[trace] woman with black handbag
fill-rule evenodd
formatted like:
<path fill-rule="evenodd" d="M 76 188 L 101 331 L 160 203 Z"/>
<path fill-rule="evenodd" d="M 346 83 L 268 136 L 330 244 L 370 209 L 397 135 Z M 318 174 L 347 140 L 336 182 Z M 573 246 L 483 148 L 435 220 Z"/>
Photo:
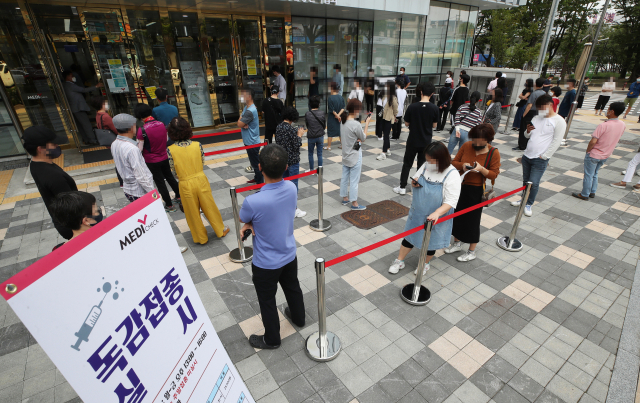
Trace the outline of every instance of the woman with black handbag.
<path fill-rule="evenodd" d="M 525 88 L 522 93 L 518 95 L 519 101 L 514 105 L 518 108 L 512 125 L 512 130 L 519 130 L 524 111 L 529 97 L 533 91 L 533 79 L 527 79 L 526 81 Z"/>
<path fill-rule="evenodd" d="M 470 141 L 461 146 L 451 164 L 462 173 L 462 185 L 459 199 L 455 211 L 457 212 L 481 203 L 485 199 L 492 198 L 493 184 L 500 171 L 500 152 L 490 144 L 495 134 L 492 124 L 484 123 L 473 127 L 469 132 Z M 457 252 L 462 250 L 462 243 L 469 243 L 469 250 L 456 259 L 461 262 L 467 262 L 476 259 L 476 247 L 480 239 L 480 225 L 482 214 L 482 207 L 454 218 L 452 233 L 455 241 L 443 251 L 448 254 Z M 486 191 L 485 183 L 488 178 L 492 181 L 492 187 L 491 191 Z"/>
<path fill-rule="evenodd" d="M 110 138 L 109 133 L 103 133 L 107 136 L 102 135 L 99 131 L 109 131 L 113 135 L 110 141 L 113 142 L 117 136 L 117 131 L 113 123 L 112 118 L 108 113 L 109 106 L 107 100 L 100 95 L 98 96 L 94 96 L 90 101 L 90 105 L 97 110 L 96 117 L 96 122 L 97 126 L 96 133 L 96 137 L 100 143 L 102 145 L 110 148 L 110 142 L 107 146 L 103 139 Z M 121 189 L 123 186 L 123 181 L 116 167 L 116 173 Z"/>

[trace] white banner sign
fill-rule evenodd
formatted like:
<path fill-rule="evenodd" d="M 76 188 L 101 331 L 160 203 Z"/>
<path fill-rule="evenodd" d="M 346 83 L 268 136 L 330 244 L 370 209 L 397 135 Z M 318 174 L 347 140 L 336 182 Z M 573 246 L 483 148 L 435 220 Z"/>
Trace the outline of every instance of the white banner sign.
<path fill-rule="evenodd" d="M 126 207 L 30 266 L 2 284 L 0 292 L 84 402 L 125 403 L 250 403 L 254 402 L 216 333 L 195 288 L 174 236 L 160 198 L 155 190 Z"/>
<path fill-rule="evenodd" d="M 210 104 L 210 94 L 206 79 L 201 62 L 193 61 L 180 61 L 181 72 L 183 77 L 185 90 L 194 127 L 211 126 L 213 122 L 212 110 Z"/>

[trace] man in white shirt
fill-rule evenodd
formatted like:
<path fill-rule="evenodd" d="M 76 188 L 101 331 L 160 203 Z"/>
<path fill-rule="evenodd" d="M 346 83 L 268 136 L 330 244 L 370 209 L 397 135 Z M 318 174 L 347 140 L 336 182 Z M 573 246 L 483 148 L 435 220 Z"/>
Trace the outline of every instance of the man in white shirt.
<path fill-rule="evenodd" d="M 272 71 L 275 77 L 273 84 L 278 86 L 279 90 L 278 97 L 282 102 L 284 106 L 286 98 L 287 91 L 286 87 L 287 85 L 285 80 L 280 73 L 280 69 L 278 65 L 274 65 L 272 68 Z"/>
<path fill-rule="evenodd" d="M 397 78 L 395 82 L 396 82 L 396 94 L 398 101 L 398 114 L 396 117 L 396 121 L 392 127 L 392 140 L 398 141 L 401 133 L 402 127 L 402 119 L 404 115 L 405 107 L 404 109 L 405 101 L 407 96 L 407 92 L 404 88 L 405 84 L 402 78 Z"/>
<path fill-rule="evenodd" d="M 501 72 L 497 72 L 495 75 L 495 77 L 489 84 L 487 88 L 487 92 L 490 92 L 496 88 L 497 88 L 497 83 L 498 79 L 502 77 L 502 73 Z"/>
<path fill-rule="evenodd" d="M 535 201 L 541 179 L 548 165 L 549 160 L 554 153 L 558 149 L 563 138 L 566 127 L 566 122 L 562 117 L 553 111 L 553 101 L 551 96 L 545 94 L 538 97 L 536 100 L 537 115 L 531 120 L 527 127 L 525 136 L 529 138 L 528 143 L 521 161 L 523 172 L 523 184 L 527 186 L 527 182 L 532 182 L 530 193 L 525 208 L 524 214 L 529 217 L 532 216 L 532 206 Z M 511 203 L 512 206 L 519 206 L 523 200 L 519 200 Z"/>

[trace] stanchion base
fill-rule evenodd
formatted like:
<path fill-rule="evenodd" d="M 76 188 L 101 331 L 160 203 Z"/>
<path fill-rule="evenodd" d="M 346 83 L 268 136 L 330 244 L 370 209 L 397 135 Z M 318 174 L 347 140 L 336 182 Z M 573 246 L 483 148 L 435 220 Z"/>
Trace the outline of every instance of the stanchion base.
<path fill-rule="evenodd" d="M 237 248 L 233 250 L 229 253 L 229 260 L 236 263 L 243 263 L 251 260 L 253 255 L 253 251 L 252 247 L 245 246 L 244 249 L 244 253 L 245 257 L 246 258 L 242 259 L 240 254 L 240 250 Z"/>
<path fill-rule="evenodd" d="M 327 346 L 326 354 L 321 354 L 319 343 L 319 332 L 315 332 L 308 337 L 306 341 L 306 352 L 309 358 L 315 361 L 322 362 L 331 361 L 337 357 L 341 350 L 341 342 L 337 335 L 328 331 L 326 332 Z"/>
<path fill-rule="evenodd" d="M 501 248 L 508 251 L 513 252 L 517 252 L 523 249 L 523 245 L 519 240 L 515 239 L 514 238 L 513 243 L 511 247 L 509 247 L 509 238 L 508 236 L 504 236 L 497 239 L 497 245 Z"/>
<path fill-rule="evenodd" d="M 310 229 L 311 229 L 318 232 L 323 232 L 328 230 L 331 228 L 331 224 L 329 220 L 323 219 L 322 222 L 322 228 L 320 227 L 320 223 L 318 219 L 313 219 L 309 224 Z"/>
<path fill-rule="evenodd" d="M 421 284 L 417 302 L 412 300 L 415 284 L 411 283 L 403 287 L 400 291 L 400 293 L 402 300 L 411 305 L 421 306 L 425 305 L 429 302 L 431 298 L 431 294 L 429 290 Z"/>

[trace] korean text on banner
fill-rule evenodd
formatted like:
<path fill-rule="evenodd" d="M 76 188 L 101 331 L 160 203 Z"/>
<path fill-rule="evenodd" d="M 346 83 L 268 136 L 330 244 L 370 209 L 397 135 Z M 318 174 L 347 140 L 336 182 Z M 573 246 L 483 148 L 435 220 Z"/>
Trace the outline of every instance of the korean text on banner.
<path fill-rule="evenodd" d="M 0 292 L 84 402 L 168 403 L 199 402 L 254 403 L 253 399 L 227 354 L 205 310 L 179 249 L 160 199 L 154 191 L 127 206 L 77 238 L 70 241 L 0 285 Z"/>
<path fill-rule="evenodd" d="M 247 64 L 247 75 L 249 76 L 253 76 L 257 75 L 256 60 L 254 59 L 248 59 L 246 60 Z"/>
<path fill-rule="evenodd" d="M 129 92 L 129 89 L 125 74 L 123 65 L 121 59 L 107 59 L 107 61 L 111 75 L 111 79 L 107 79 L 111 93 L 122 93 Z"/>
<path fill-rule="evenodd" d="M 220 60 L 216 60 L 216 63 L 218 76 L 228 76 L 227 61 L 224 59 L 218 59 Z"/>

